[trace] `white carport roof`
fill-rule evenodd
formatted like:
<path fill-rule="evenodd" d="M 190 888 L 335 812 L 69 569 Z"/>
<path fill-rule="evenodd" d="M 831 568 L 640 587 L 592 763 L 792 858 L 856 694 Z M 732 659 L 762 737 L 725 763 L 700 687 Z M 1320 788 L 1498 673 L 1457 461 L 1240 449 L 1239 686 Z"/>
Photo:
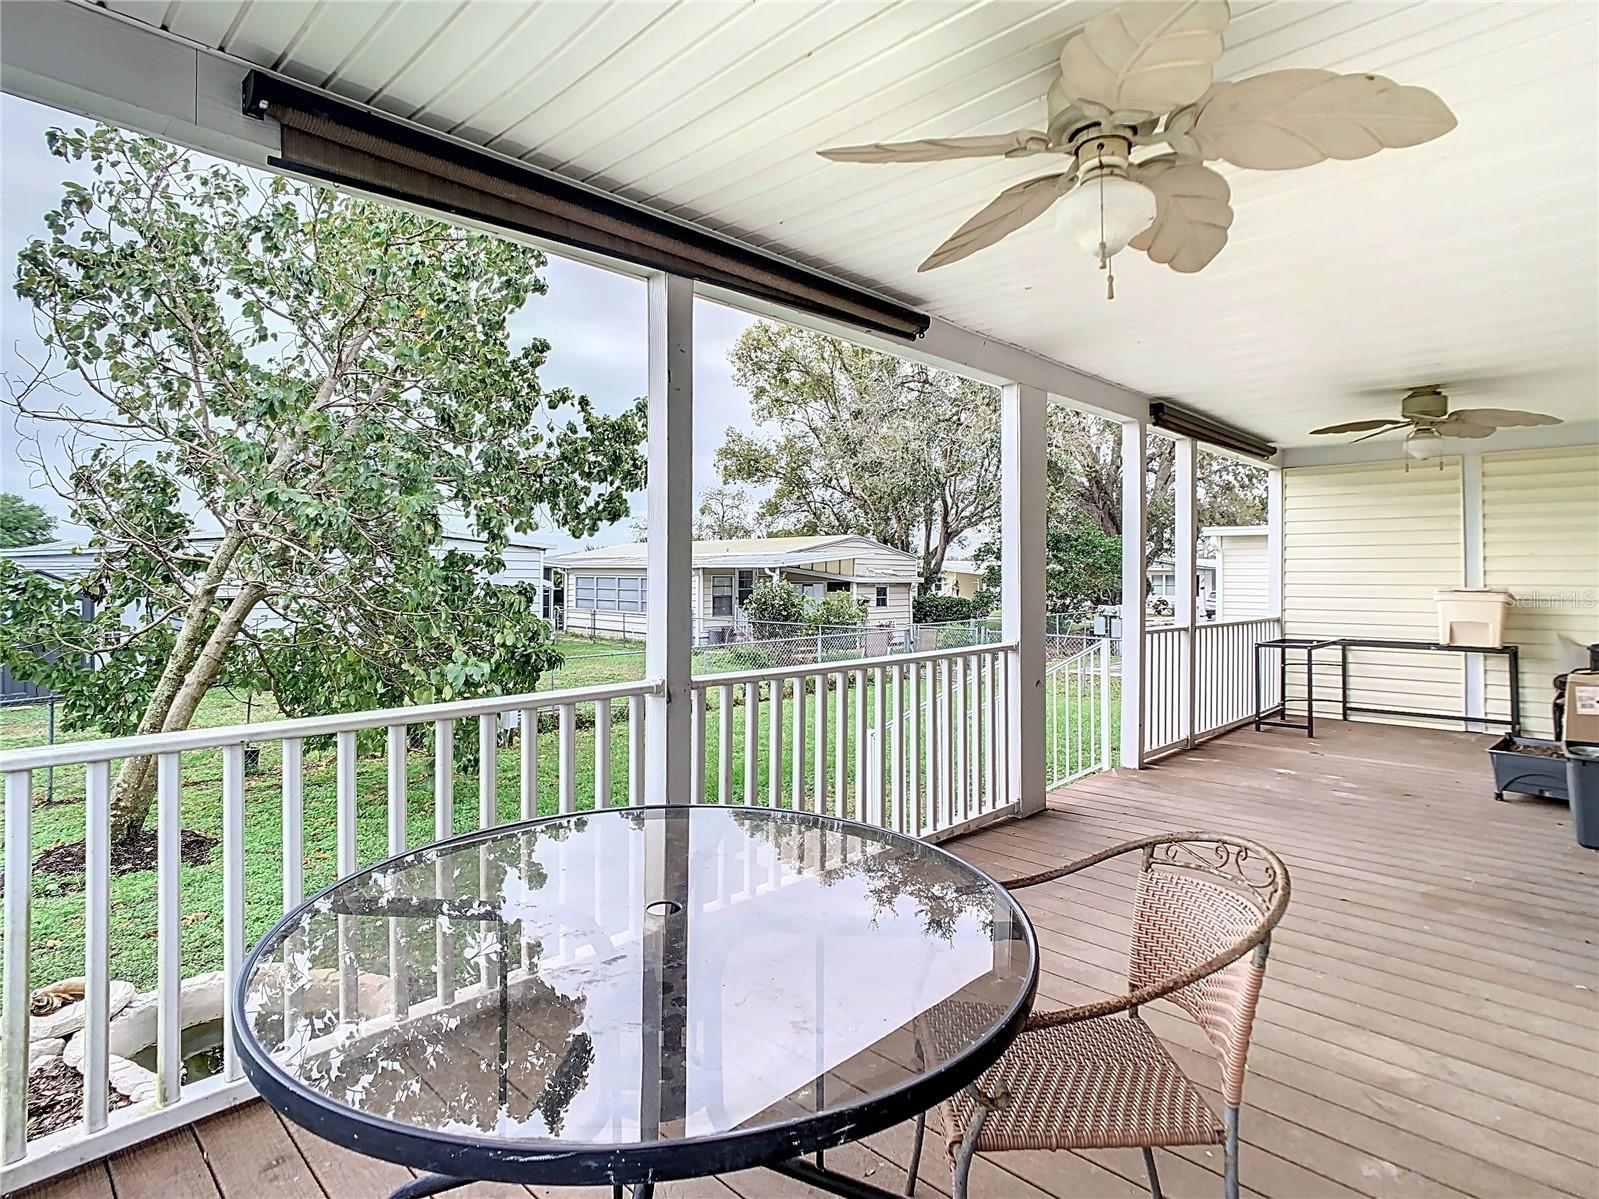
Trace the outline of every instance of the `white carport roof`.
<path fill-rule="evenodd" d="M 1002 187 L 1039 169 L 1025 160 L 866 168 L 820 161 L 816 148 L 853 141 L 1006 130 L 1039 123 L 1054 58 L 1066 36 L 1105 3 L 613 4 L 358 3 L 351 0 L 110 0 L 106 8 L 54 0 L 2 5 L 5 88 L 261 162 L 266 129 L 238 115 L 239 65 L 250 63 L 701 224 L 886 293 L 943 318 L 926 344 L 961 346 L 979 375 L 992 367 L 1105 411 L 1134 412 L 1144 396 L 1165 396 L 1288 447 L 1309 446 L 1311 426 L 1392 412 L 1407 386 L 1453 381 L 1457 403 L 1536 408 L 1565 418 L 1562 429 L 1507 431 L 1478 447 L 1593 439 L 1596 430 L 1599 222 L 1598 5 L 1238 1 L 1218 79 L 1296 65 L 1379 72 L 1436 90 L 1459 115 L 1458 129 L 1423 147 L 1277 174 L 1228 169 L 1237 215 L 1230 246 L 1202 275 L 1180 276 L 1128 254 L 1115 303 L 1105 303 L 1094 264 L 1055 243 L 1048 220 L 943 271 L 915 274 L 924 253 Z"/>

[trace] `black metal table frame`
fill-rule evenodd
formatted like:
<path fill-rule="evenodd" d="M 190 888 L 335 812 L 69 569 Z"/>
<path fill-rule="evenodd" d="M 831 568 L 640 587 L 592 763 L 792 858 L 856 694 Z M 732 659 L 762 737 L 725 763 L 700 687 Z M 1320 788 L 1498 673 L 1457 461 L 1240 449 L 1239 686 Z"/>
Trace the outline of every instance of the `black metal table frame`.
<path fill-rule="evenodd" d="M 1314 652 L 1339 644 L 1338 639 L 1274 638 L 1254 645 L 1254 692 L 1255 706 L 1254 729 L 1257 731 L 1264 727 L 1277 727 L 1307 731 L 1308 738 L 1314 738 Z M 1288 720 L 1287 699 L 1287 655 L 1290 650 L 1304 650 L 1307 681 L 1306 717 L 1304 724 Z M 1275 649 L 1279 651 L 1279 702 L 1270 709 L 1262 709 L 1262 650 Z M 1280 713 L 1284 719 L 1274 720 L 1268 718 L 1275 713 Z"/>
<path fill-rule="evenodd" d="M 1012 932 L 1027 943 L 1031 967 L 1027 986 L 990 1036 L 947 1063 L 853 1104 L 783 1122 L 678 1140 L 598 1147 L 565 1141 L 500 1142 L 425 1129 L 355 1111 L 293 1083 L 247 1031 L 245 989 L 267 948 L 275 949 L 305 910 L 326 900 L 338 914 L 363 915 L 368 904 L 335 901 L 334 893 L 351 879 L 336 881 L 285 914 L 248 954 L 234 987 L 234 1041 L 243 1072 L 270 1107 L 319 1136 L 360 1152 L 426 1172 L 392 1191 L 388 1199 L 419 1199 L 483 1181 L 552 1186 L 611 1185 L 615 1197 L 631 1186 L 634 1199 L 651 1199 L 655 1183 L 764 1167 L 845 1199 L 899 1199 L 896 1193 L 825 1167 L 824 1150 L 859 1140 L 921 1114 L 976 1082 L 1019 1034 L 1030 1013 L 1038 982 L 1039 954 L 1035 933 L 1020 904 Z M 550 816 L 477 830 L 392 856 L 359 872 L 369 875 L 416 854 L 509 834 L 594 812 Z M 449 917 L 500 922 L 496 908 L 441 900 L 412 900 L 386 914 L 426 917 L 446 905 Z M 878 837 L 886 831 L 824 814 L 800 813 L 827 827 L 860 829 Z M 919 841 L 918 846 L 942 854 L 1003 893 L 1001 885 L 976 867 L 937 847 Z M 770 814 L 771 809 L 728 805 L 710 810 Z M 505 980 L 509 970 L 499 970 L 501 1018 L 506 1016 Z M 376 899 L 373 903 L 387 908 L 395 900 Z M 650 810 L 617 808 L 608 812 Z"/>
<path fill-rule="evenodd" d="M 1254 728 L 1279 727 L 1305 730 L 1308 737 L 1314 738 L 1315 697 L 1314 692 L 1314 651 L 1337 646 L 1340 653 L 1340 717 L 1347 721 L 1352 713 L 1456 721 L 1468 724 L 1503 726 L 1512 737 L 1521 735 L 1519 647 L 1513 644 L 1500 647 L 1447 645 L 1412 640 L 1348 637 L 1326 639 L 1279 638 L 1255 644 L 1255 709 Z M 1349 703 L 1350 675 L 1349 650 L 1370 649 L 1471 654 L 1505 657 L 1507 666 L 1509 701 L 1509 718 L 1416 709 L 1394 709 Z M 1286 656 L 1289 649 L 1306 649 L 1306 723 L 1266 719 L 1275 712 L 1287 716 Z M 1268 710 L 1262 707 L 1261 651 L 1274 648 L 1279 650 L 1279 703 Z"/>

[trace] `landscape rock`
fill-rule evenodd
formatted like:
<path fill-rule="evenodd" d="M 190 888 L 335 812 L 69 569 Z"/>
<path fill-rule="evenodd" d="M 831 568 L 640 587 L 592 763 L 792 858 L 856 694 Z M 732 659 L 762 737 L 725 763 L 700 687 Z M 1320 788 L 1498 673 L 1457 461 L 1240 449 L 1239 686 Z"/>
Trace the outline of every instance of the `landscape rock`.
<path fill-rule="evenodd" d="M 80 1001 L 63 1007 L 48 1015 L 30 1017 L 28 1038 L 32 1041 L 59 1040 L 77 1032 L 83 1027 L 86 1008 L 85 1002 Z M 112 980 L 108 985 L 108 1016 L 115 1017 L 132 1001 L 137 989 L 130 983 L 120 980 Z"/>

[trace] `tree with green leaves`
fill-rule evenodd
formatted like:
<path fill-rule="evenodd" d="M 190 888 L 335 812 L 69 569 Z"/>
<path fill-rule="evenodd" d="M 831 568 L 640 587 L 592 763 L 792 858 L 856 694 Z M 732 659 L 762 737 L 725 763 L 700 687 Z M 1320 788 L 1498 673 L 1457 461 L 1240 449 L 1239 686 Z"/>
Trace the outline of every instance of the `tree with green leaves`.
<path fill-rule="evenodd" d="M 761 323 L 745 331 L 730 354 L 735 380 L 750 393 L 752 416 L 773 431 L 756 437 L 733 430 L 716 453 L 724 482 L 770 488 L 757 513 L 757 524 L 798 534 L 859 533 L 920 557 L 924 578 L 935 578 L 951 545 L 964 534 L 990 524 L 998 515 L 1000 473 L 998 395 L 991 387 L 806 330 Z"/>
<path fill-rule="evenodd" d="M 41 544 L 48 541 L 53 533 L 54 521 L 41 506 L 13 493 L 0 492 L 0 548 L 15 548 Z"/>
<path fill-rule="evenodd" d="M 627 514 L 627 493 L 643 485 L 643 401 L 605 416 L 585 396 L 539 384 L 548 343 L 513 344 L 510 319 L 545 288 L 539 251 L 433 219 L 199 158 L 162 142 L 101 129 L 47 134 L 53 154 L 92 169 L 89 182 L 68 181 L 42 236 L 20 251 L 16 279 L 51 356 L 12 396 L 25 418 L 62 424 L 71 435 L 71 465 L 54 480 L 99 553 L 95 573 L 70 585 L 97 598 L 99 616 L 82 622 L 61 586 L 11 570 L 3 580 L 1 653 L 14 670 L 62 691 L 68 719 L 115 734 L 183 729 L 219 680 L 265 685 L 289 714 L 522 690 L 558 660 L 531 590 L 492 585 L 512 533 L 549 521 L 580 538 Z M 153 763 L 132 758 L 119 769 L 112 801 L 114 836 L 137 836 L 150 804 Z M 481 553 L 444 547 L 447 517 L 481 538 Z"/>
<path fill-rule="evenodd" d="M 1106 535 L 1121 535 L 1121 464 L 1119 427 L 1112 421 L 1051 405 L 1048 429 L 1049 527 L 1066 527 L 1081 517 L 1089 519 Z M 1266 517 L 1266 472 L 1263 468 L 1201 448 L 1196 461 L 1197 525 L 1202 526 L 1262 524 Z M 1175 478 L 1174 442 L 1155 435 L 1149 439 L 1146 473 L 1146 505 L 1147 553 L 1150 558 L 1169 558 L 1173 551 L 1175 528 L 1174 486 Z"/>
<path fill-rule="evenodd" d="M 1045 535 L 1045 583 L 1046 611 L 1078 621 L 1088 619 L 1098 607 L 1119 602 L 1121 592 L 1121 536 L 1104 532 L 1094 520 L 1082 513 L 1064 523 L 1047 528 Z M 985 588 L 997 591 L 1001 584 L 999 562 L 1000 548 L 997 542 L 989 542 L 979 550 L 979 559 L 985 563 Z"/>

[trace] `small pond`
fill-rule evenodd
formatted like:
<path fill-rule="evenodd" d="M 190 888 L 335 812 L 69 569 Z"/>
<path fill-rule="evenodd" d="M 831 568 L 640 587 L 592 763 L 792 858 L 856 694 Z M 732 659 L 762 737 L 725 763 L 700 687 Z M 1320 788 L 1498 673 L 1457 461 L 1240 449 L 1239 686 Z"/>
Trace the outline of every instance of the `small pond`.
<path fill-rule="evenodd" d="M 219 1074 L 223 1070 L 224 1052 L 224 1025 L 221 1018 L 183 1028 L 180 1035 L 181 1067 L 181 1082 L 188 1083 Z M 157 1046 L 152 1044 L 132 1055 L 130 1060 L 154 1074 L 157 1070 Z"/>

